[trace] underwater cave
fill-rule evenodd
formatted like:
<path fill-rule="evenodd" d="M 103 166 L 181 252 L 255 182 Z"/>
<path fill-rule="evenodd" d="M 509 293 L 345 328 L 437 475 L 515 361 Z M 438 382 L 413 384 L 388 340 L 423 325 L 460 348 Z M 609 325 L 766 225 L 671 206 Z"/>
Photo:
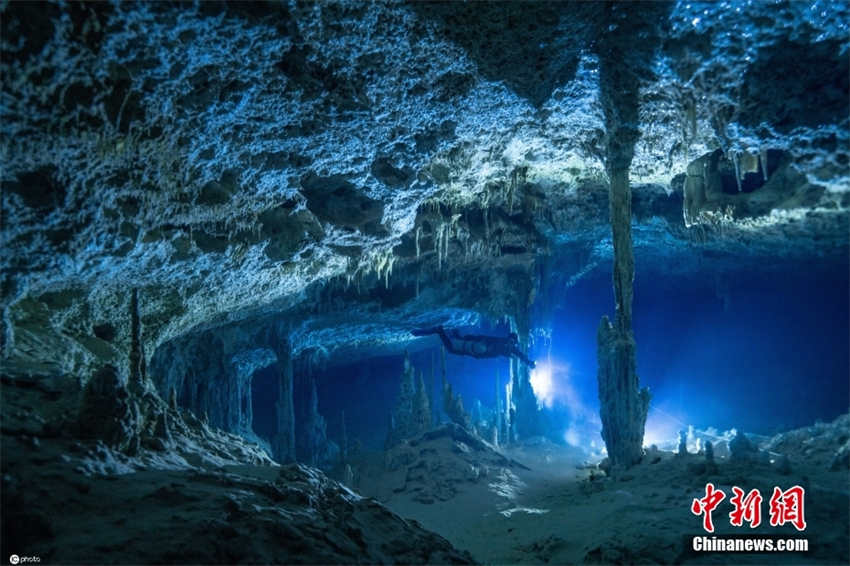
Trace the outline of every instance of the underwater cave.
<path fill-rule="evenodd" d="M 218 2 L 11 2 L 0 3 L 1 242 L 0 265 L 0 510 L 2 562 L 47 564 L 848 564 L 850 521 L 850 5 L 846 2 Z"/>

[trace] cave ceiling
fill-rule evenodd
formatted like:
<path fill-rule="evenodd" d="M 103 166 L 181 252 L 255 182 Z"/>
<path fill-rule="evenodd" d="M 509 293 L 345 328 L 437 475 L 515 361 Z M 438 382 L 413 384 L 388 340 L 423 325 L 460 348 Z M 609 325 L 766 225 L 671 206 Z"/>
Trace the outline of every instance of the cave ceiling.
<path fill-rule="evenodd" d="M 507 315 L 523 327 L 544 264 L 575 278 L 611 258 L 606 165 L 616 159 L 630 164 L 636 261 L 685 271 L 785 256 L 841 258 L 846 253 L 850 202 L 848 183 L 848 6 L 843 3 L 510 3 L 70 3 L 60 4 L 5 3 L 2 16 L 2 308 L 4 369 L 13 373 L 79 373 L 125 356 L 129 339 L 128 290 L 138 288 L 147 357 L 164 343 L 227 327 L 240 336 L 246 348 L 263 337 L 288 335 L 296 351 L 365 348 L 404 341 L 411 326 L 440 323 L 462 325 Z"/>

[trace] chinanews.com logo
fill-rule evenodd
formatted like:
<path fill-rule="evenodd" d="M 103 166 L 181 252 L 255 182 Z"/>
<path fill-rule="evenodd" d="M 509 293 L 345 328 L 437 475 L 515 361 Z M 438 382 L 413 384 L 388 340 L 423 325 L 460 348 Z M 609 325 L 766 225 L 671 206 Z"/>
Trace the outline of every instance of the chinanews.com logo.
<path fill-rule="evenodd" d="M 9 558 L 9 562 L 13 565 L 24 564 L 35 564 L 40 563 L 40 556 L 20 556 L 16 554 L 12 554 Z"/>
<path fill-rule="evenodd" d="M 762 536 L 733 534 L 723 537 L 692 536 L 692 550 L 698 552 L 808 552 L 808 538 L 781 538 L 777 535 L 766 535 Z M 768 503 L 769 523 L 770 527 L 779 527 L 789 523 L 800 533 L 807 528 L 805 517 L 805 489 L 797 484 L 785 490 L 775 486 Z M 764 499 L 758 489 L 753 489 L 746 493 L 740 487 L 732 486 L 733 496 L 728 500 L 734 509 L 728 514 L 730 526 L 743 527 L 746 522 L 751 530 L 762 524 L 762 503 Z M 702 518 L 702 525 L 705 532 L 713 534 L 715 529 L 712 514 L 726 497 L 726 493 L 716 487 L 711 482 L 705 485 L 705 497 L 693 499 L 690 510 L 695 515 Z"/>
<path fill-rule="evenodd" d="M 796 485 L 784 491 L 778 487 L 774 487 L 773 494 L 769 501 L 770 525 L 775 527 L 790 523 L 799 531 L 804 531 L 806 527 L 804 503 L 805 489 Z M 734 508 L 729 514 L 731 526 L 740 527 L 745 522 L 749 523 L 750 528 L 757 528 L 762 523 L 761 510 L 761 504 L 763 499 L 758 489 L 754 489 L 745 495 L 741 488 L 734 486 L 732 490 L 734 494 L 730 501 Z M 705 489 L 705 497 L 693 500 L 690 511 L 695 515 L 703 517 L 703 527 L 706 532 L 713 533 L 714 529 L 712 513 L 727 496 L 722 490 L 716 489 L 712 483 L 707 483 Z"/>

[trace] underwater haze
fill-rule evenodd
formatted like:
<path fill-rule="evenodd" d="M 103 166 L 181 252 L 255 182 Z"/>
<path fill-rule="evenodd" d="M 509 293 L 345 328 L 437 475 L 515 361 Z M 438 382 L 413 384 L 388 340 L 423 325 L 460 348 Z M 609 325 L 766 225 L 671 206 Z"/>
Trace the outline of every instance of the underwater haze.
<path fill-rule="evenodd" d="M 819 421 L 830 421 L 847 411 L 850 400 L 850 287 L 846 256 L 837 260 L 777 261 L 745 271 L 733 270 L 699 272 L 673 276 L 657 267 L 637 270 L 635 281 L 635 332 L 639 337 L 637 354 L 638 374 L 653 394 L 645 443 L 675 444 L 680 430 L 694 427 L 724 431 L 734 428 L 765 436 Z M 560 287 L 560 302 L 534 322 L 548 330 L 530 349 L 540 369 L 531 373 L 539 408 L 550 414 L 548 436 L 571 443 L 590 452 L 601 445 L 597 383 L 596 328 L 600 315 L 611 312 L 611 272 L 600 266 L 570 287 Z M 341 410 L 352 421 L 348 429 L 376 448 L 382 446 L 404 361 L 401 351 L 395 355 L 369 358 L 351 364 L 335 361 L 318 378 L 323 410 L 328 411 L 331 430 L 338 430 Z M 494 379 L 500 374 L 502 395 L 510 376 L 507 359 L 482 360 L 449 354 L 446 363 L 447 372 L 468 405 L 478 400 L 488 406 L 494 403 Z M 411 354 L 412 364 L 429 377 L 433 362 L 439 380 L 438 339 Z M 466 333 L 508 332 L 491 327 L 463 329 Z"/>

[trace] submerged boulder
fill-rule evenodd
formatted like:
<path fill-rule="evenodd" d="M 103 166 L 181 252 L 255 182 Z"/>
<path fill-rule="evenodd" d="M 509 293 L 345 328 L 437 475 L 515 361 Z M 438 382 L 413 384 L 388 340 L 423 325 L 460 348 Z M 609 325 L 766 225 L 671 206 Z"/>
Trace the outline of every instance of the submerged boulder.
<path fill-rule="evenodd" d="M 735 460 L 748 460 L 755 459 L 758 455 L 759 451 L 757 447 L 740 429 L 729 443 L 730 459 Z"/>

